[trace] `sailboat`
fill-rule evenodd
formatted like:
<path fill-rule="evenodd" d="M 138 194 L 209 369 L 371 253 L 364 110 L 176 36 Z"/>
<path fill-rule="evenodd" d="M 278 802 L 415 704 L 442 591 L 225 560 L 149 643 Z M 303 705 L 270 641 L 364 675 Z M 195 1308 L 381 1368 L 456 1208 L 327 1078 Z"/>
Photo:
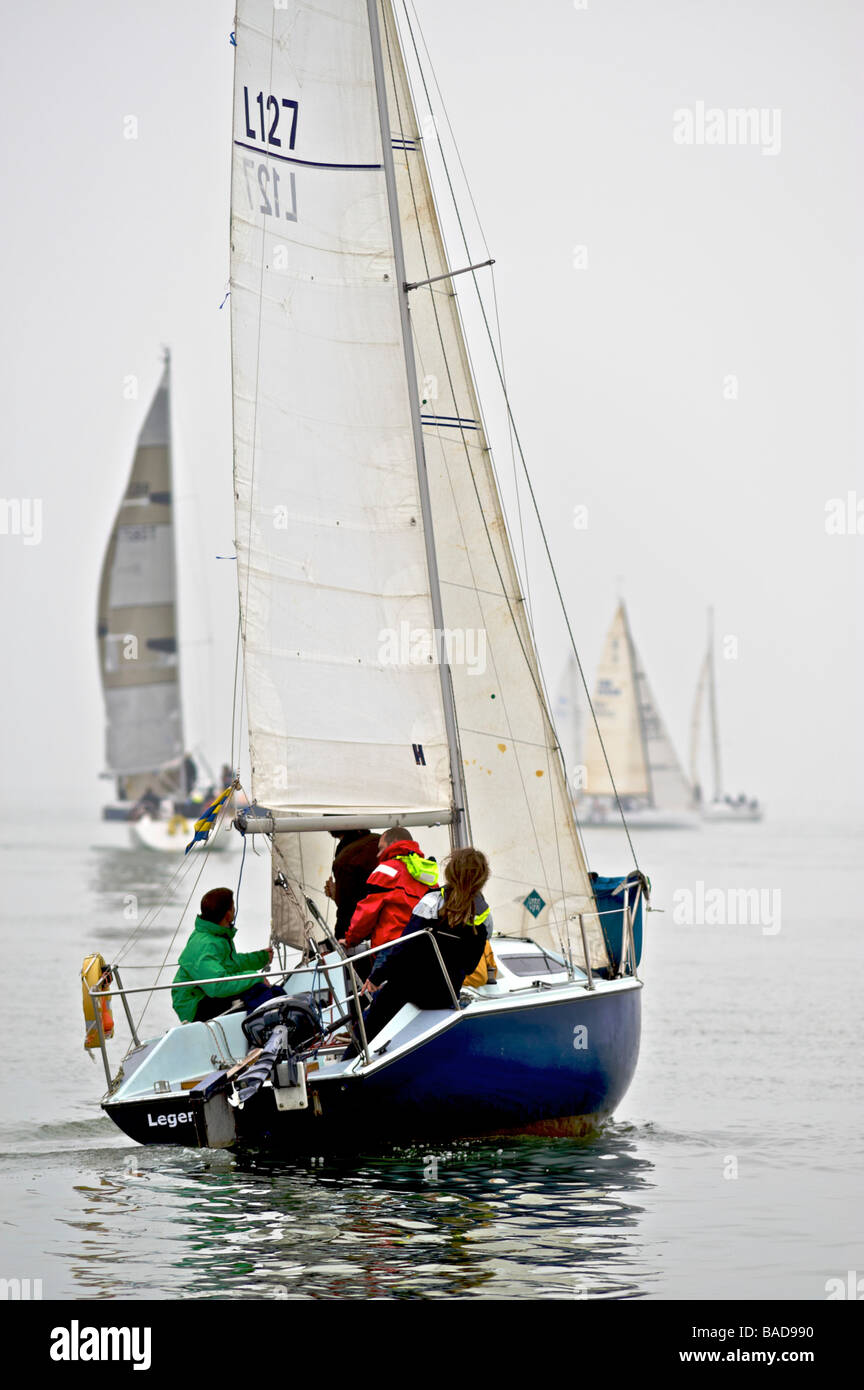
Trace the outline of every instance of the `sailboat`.
<path fill-rule="evenodd" d="M 273 919 L 304 955 L 280 975 L 288 998 L 245 1017 L 241 1009 L 133 1044 L 102 1103 L 116 1125 L 141 1142 L 225 1146 L 256 1142 L 315 1152 L 344 1145 L 507 1133 L 580 1134 L 614 1113 L 632 1078 L 639 1050 L 641 989 L 637 959 L 646 882 L 637 871 L 604 881 L 589 875 L 507 530 L 462 331 L 454 283 L 461 272 L 448 264 L 399 34 L 389 0 L 342 0 L 322 10 L 295 0 L 239 0 L 236 13 L 231 242 L 236 540 L 253 803 L 235 824 L 272 851 Z M 377 1036 L 366 1037 L 351 963 L 326 931 L 310 869 L 323 831 L 398 825 L 455 847 L 475 844 L 488 855 L 497 980 L 453 994 L 452 1008 L 425 1011 L 407 1003 Z M 345 1030 L 354 1038 L 358 1055 L 344 1058 Z"/>
<path fill-rule="evenodd" d="M 203 804 L 188 801 L 193 788 L 184 740 L 177 633 L 177 609 L 170 413 L 170 357 L 166 350 L 163 371 L 138 438 L 129 479 L 109 537 L 100 578 L 97 629 L 101 677 L 106 713 L 106 774 L 116 783 L 116 798 L 102 809 L 104 819 L 128 821 L 132 846 L 181 852 L 191 836 L 196 813 Z M 221 825 L 210 848 L 221 849 L 231 842 Z"/>
<path fill-rule="evenodd" d="M 556 728 L 559 734 L 562 748 L 571 783 L 580 784 L 583 766 L 582 754 L 585 735 L 584 722 L 584 694 L 576 655 L 570 653 L 559 686 L 554 712 Z"/>
<path fill-rule="evenodd" d="M 754 822 L 762 819 L 763 812 L 758 800 L 743 795 L 733 798 L 723 792 L 719 728 L 717 710 L 716 672 L 714 658 L 714 630 L 713 609 L 709 609 L 707 645 L 696 688 L 691 723 L 691 745 L 690 756 L 692 785 L 701 816 L 706 822 L 735 821 Z M 712 800 L 708 803 L 703 799 L 699 767 L 701 746 L 703 710 L 707 701 L 708 708 L 713 788 Z"/>
<path fill-rule="evenodd" d="M 587 825 L 613 825 L 624 811 L 629 825 L 642 828 L 695 828 L 698 824 L 692 792 L 663 721 L 634 642 L 625 603 L 620 601 L 606 638 L 597 673 L 593 702 L 595 721 L 589 722 L 586 738 L 583 793 L 579 811 L 580 819 Z"/>

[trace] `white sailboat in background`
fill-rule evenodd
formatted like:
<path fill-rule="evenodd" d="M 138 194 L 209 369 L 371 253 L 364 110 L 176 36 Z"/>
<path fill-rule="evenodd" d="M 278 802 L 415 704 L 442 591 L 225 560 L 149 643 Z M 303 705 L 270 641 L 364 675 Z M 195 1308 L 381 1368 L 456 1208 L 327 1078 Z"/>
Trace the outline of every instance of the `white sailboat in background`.
<path fill-rule="evenodd" d="M 560 739 L 569 781 L 574 788 L 580 786 L 585 732 L 585 698 L 578 664 L 575 655 L 570 653 L 559 687 L 555 707 L 555 723 Z"/>
<path fill-rule="evenodd" d="M 254 806 L 237 823 L 271 848 L 277 898 L 289 891 L 306 962 L 286 975 L 288 997 L 245 1019 L 241 1011 L 182 1025 L 130 1051 L 103 1105 L 122 1130 L 145 1143 L 279 1143 L 316 1153 L 388 1140 L 523 1132 L 578 1135 L 612 1112 L 632 1078 L 639 1049 L 641 984 L 637 976 L 642 874 L 614 879 L 600 909 L 578 832 L 482 422 L 431 184 L 390 0 L 340 0 L 322 9 L 297 0 L 237 0 L 231 236 L 231 280 L 236 536 Z M 492 876 L 484 891 L 494 919 L 498 976 L 433 1010 L 408 1003 L 372 1038 L 350 1008 L 350 968 L 321 928 L 311 870 L 321 831 L 394 825 L 421 826 L 425 852 L 476 844 L 489 858 Z M 483 637 L 484 661 L 467 661 L 441 639 Z M 351 1025 L 358 1055 L 343 1056 L 345 1023 Z M 437 398 L 419 384 L 436 381 Z"/>
<path fill-rule="evenodd" d="M 763 810 L 757 800 L 743 795 L 733 798 L 723 791 L 714 652 L 714 632 L 713 609 L 709 609 L 707 646 L 696 688 L 691 724 L 691 744 L 690 755 L 691 777 L 695 799 L 702 817 L 706 821 L 741 821 L 750 822 L 762 820 Z M 712 774 L 712 800 L 706 803 L 702 791 L 702 781 L 699 770 L 701 746 L 703 710 L 707 701 L 708 707 Z"/>
<path fill-rule="evenodd" d="M 699 822 L 694 810 L 693 794 L 659 712 L 632 637 L 625 605 L 621 600 L 610 626 L 597 672 L 593 701 L 596 724 L 589 720 L 585 749 L 584 782 L 579 809 L 580 820 L 587 825 L 611 825 L 619 822 L 622 809 L 630 826 L 644 828 L 695 828 Z M 610 781 L 610 766 L 615 785 Z"/>
<path fill-rule="evenodd" d="M 192 801 L 196 769 L 184 742 L 177 629 L 177 596 L 170 412 L 170 357 L 166 350 L 164 370 L 139 435 L 126 489 L 115 519 L 104 558 L 99 589 L 97 631 L 101 675 L 106 714 L 106 776 L 116 780 L 117 798 L 103 808 L 104 819 L 128 821 L 132 846 L 176 852 L 182 851 L 193 833 L 194 820 L 205 804 L 202 797 Z M 227 824 L 212 836 L 212 850 L 232 845 Z"/>

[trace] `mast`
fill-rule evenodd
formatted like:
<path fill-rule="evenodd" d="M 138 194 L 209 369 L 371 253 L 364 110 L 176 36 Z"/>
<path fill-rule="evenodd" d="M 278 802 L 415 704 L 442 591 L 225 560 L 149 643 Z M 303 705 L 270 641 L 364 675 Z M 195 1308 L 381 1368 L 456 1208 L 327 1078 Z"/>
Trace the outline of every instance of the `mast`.
<path fill-rule="evenodd" d="M 367 7 L 380 129 L 382 154 L 396 270 L 402 338 L 408 387 L 414 448 L 433 618 L 436 634 L 443 634 L 445 628 L 436 550 L 413 345 L 401 228 L 378 16 L 377 0 L 367 0 Z M 439 668 L 452 788 L 454 817 L 451 834 L 455 845 L 462 848 L 470 843 L 470 835 L 461 761 L 452 676 L 441 639 L 439 645 Z"/>
<path fill-rule="evenodd" d="M 695 692 L 691 720 L 690 749 L 690 770 L 691 782 L 696 802 L 702 801 L 701 780 L 699 771 L 702 715 L 702 706 L 708 681 L 711 656 L 710 657 L 710 646 L 703 659 L 700 669 Z"/>
<path fill-rule="evenodd" d="M 722 801 L 722 779 L 716 693 L 716 676 L 714 660 L 714 621 L 713 608 L 708 609 L 708 680 L 709 706 L 712 746 L 713 791 L 714 801 Z"/>

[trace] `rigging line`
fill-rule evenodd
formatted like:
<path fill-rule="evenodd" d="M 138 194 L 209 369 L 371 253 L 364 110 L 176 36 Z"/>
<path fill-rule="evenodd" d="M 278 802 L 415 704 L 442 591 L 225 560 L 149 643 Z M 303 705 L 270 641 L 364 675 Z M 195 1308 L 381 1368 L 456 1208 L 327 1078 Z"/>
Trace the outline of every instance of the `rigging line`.
<path fill-rule="evenodd" d="M 146 998 L 136 1025 L 136 1031 L 140 1030 L 143 1019 L 155 992 L 155 988 L 159 983 L 162 971 L 166 968 L 167 961 L 183 922 L 184 917 L 191 901 L 209 858 L 212 846 L 208 838 L 204 851 L 200 856 L 201 863 L 181 912 L 162 961 L 157 971 L 156 977 L 149 993 Z M 225 806 L 223 806 L 211 834 L 216 835 L 221 826 L 225 813 Z"/>
<path fill-rule="evenodd" d="M 263 287 L 265 260 L 266 227 L 262 219 L 260 234 L 260 266 L 257 305 L 257 332 L 254 399 L 251 442 L 251 467 L 249 481 L 249 512 L 247 537 L 245 589 L 243 601 L 239 602 L 240 585 L 238 582 L 238 603 L 241 626 L 244 613 L 248 615 L 252 562 L 252 535 L 254 508 L 254 485 L 257 456 L 257 421 L 259 400 L 263 323 Z M 274 56 L 277 46 L 275 38 L 276 6 L 272 9 L 270 47 L 269 76 L 269 91 L 273 91 L 273 72 Z M 235 452 L 235 497 L 236 493 L 236 456 Z M 243 695 L 241 692 L 241 720 Z M 232 343 L 232 374 L 233 370 L 233 347 Z M 235 52 L 235 73 L 237 57 Z M 234 395 L 232 380 L 232 401 Z M 239 561 L 238 557 L 238 580 L 239 576 Z"/>
<path fill-rule="evenodd" d="M 245 863 L 247 843 L 245 833 L 242 837 L 242 847 L 241 862 L 238 875 L 237 886 L 235 896 L 235 919 L 239 918 L 240 900 L 240 895 Z"/>
<path fill-rule="evenodd" d="M 170 899 L 182 880 L 192 867 L 192 862 L 185 855 L 180 863 L 172 873 L 163 888 L 160 900 L 145 913 L 143 920 L 135 927 L 127 940 L 115 956 L 115 961 L 119 964 L 144 931 L 148 929 L 155 921 L 164 908 L 169 905 Z"/>
<path fill-rule="evenodd" d="M 528 579 L 527 554 L 524 563 L 526 583 L 524 587 L 526 592 L 523 597 L 523 586 L 518 571 L 515 565 L 515 555 L 514 558 L 514 577 L 516 581 L 514 587 L 517 591 L 519 595 L 519 602 L 524 603 L 527 609 L 527 626 L 533 640 L 535 648 L 537 647 L 536 637 L 534 633 L 530 601 L 528 597 Z M 437 133 L 437 125 L 436 128 L 436 138 L 437 138 L 442 161 L 444 167 L 454 211 L 461 231 L 464 246 L 469 260 L 471 257 L 469 249 L 467 239 L 459 210 L 458 204 L 446 160 L 442 144 Z M 483 427 L 486 445 L 486 450 L 488 454 L 491 468 L 495 481 L 495 485 L 500 496 L 501 489 L 498 483 L 497 472 L 493 455 L 488 443 L 489 433 L 486 428 L 483 410 L 479 398 L 475 397 L 475 402 L 479 418 Z M 462 342 L 472 375 L 476 378 L 476 374 L 470 349 L 464 329 L 461 323 L 461 319 L 455 293 L 452 297 L 454 314 L 458 321 L 461 332 Z M 429 96 L 428 86 L 425 81 L 425 75 L 419 57 L 414 39 L 413 33 L 411 33 L 412 42 L 417 60 L 420 75 L 430 112 L 432 111 L 431 100 Z M 538 661 L 537 666 L 537 674 L 543 686 L 542 697 L 545 697 L 551 715 L 551 703 L 548 689 L 546 689 L 544 677 Z M 562 764 L 563 766 L 563 751 L 560 746 L 560 743 L 554 721 L 551 717 L 549 721 L 552 734 L 561 754 Z M 517 495 L 517 509 L 520 520 L 520 531 L 522 524 L 521 494 L 517 486 L 516 497 Z M 511 442 L 511 448 L 512 450 L 513 432 L 512 422 L 509 416 L 507 417 L 508 431 Z M 407 170 L 413 198 L 413 184 L 411 184 L 410 163 L 406 161 L 408 168 Z M 523 646 L 523 652 L 526 656 L 526 660 L 532 673 L 532 680 L 534 675 L 530 660 L 528 658 Z M 410 90 L 411 84 L 410 75 L 409 75 L 406 68 L 405 75 Z M 523 551 L 525 554 L 524 531 L 522 531 L 521 539 Z M 463 432 L 463 444 L 466 449 L 466 457 L 468 445 Z M 534 682 L 538 695 L 542 695 L 535 679 Z M 485 237 L 482 232 L 482 228 L 480 228 L 481 236 L 485 247 L 486 243 Z M 436 315 L 436 325 L 437 323 L 437 311 L 433 300 L 433 309 Z M 410 25 L 410 19 L 408 19 L 406 10 L 406 18 L 409 28 L 409 32 L 411 32 Z M 501 579 L 501 571 L 496 562 L 496 567 Z M 446 263 L 447 252 L 445 243 L 444 250 Z M 442 344 L 442 352 L 446 363 L 446 353 L 443 353 L 443 342 Z M 476 276 L 473 276 L 475 283 L 475 289 L 477 289 Z M 467 184 L 467 178 L 463 168 L 463 175 Z M 514 618 L 514 624 L 516 620 L 511 607 L 511 614 Z M 421 246 L 423 245 L 422 240 L 422 233 L 420 233 Z M 565 782 L 566 780 L 566 766 L 564 768 Z M 470 187 L 468 187 L 469 198 L 471 196 Z M 506 595 L 506 588 L 502 580 L 502 587 L 505 587 L 505 597 Z M 442 244 L 444 240 L 442 231 L 441 236 Z M 505 516 L 504 521 L 506 527 L 507 523 Z M 441 336 L 440 331 L 440 323 L 439 326 L 439 337 Z M 499 323 L 499 340 L 500 338 L 500 325 Z M 455 392 L 454 394 L 454 409 L 455 407 Z M 514 471 L 515 469 L 515 454 L 514 456 Z M 493 277 L 493 291 L 494 289 L 494 275 Z M 424 261 L 425 259 L 425 247 L 424 249 Z M 470 469 L 470 457 L 468 461 Z M 479 214 L 478 216 L 478 227 L 479 225 Z M 474 208 L 476 215 L 476 205 Z M 474 477 L 472 469 L 472 479 Z M 494 547 L 493 549 L 493 559 L 494 557 Z M 452 126 L 451 128 L 451 137 L 452 135 Z M 434 202 L 434 193 L 433 195 L 433 204 Z M 427 50 L 427 58 L 428 56 L 428 48 Z M 431 67 L 431 59 L 430 61 L 430 69 Z M 436 81 L 436 89 L 437 87 L 437 79 Z M 448 119 L 448 127 L 449 125 L 449 117 Z M 452 382 L 451 384 L 451 392 L 452 390 Z M 434 76 L 434 68 L 433 71 L 433 78 Z M 439 97 L 440 95 L 440 87 L 439 90 Z M 511 550 L 516 548 L 511 547 Z"/>
<path fill-rule="evenodd" d="M 444 115 L 463 177 L 466 191 L 474 213 L 478 229 L 487 257 L 491 255 L 467 175 L 435 71 L 419 18 L 412 0 L 412 6 L 417 30 L 420 35 L 426 55 L 428 67 L 433 79 L 441 108 Z M 425 71 L 418 50 L 407 6 L 406 0 L 402 0 L 406 21 L 428 105 L 431 114 L 433 109 L 425 79 Z M 454 207 L 466 247 L 467 243 L 454 195 Z M 436 138 L 441 149 L 441 144 L 436 125 Z"/>
<path fill-rule="evenodd" d="M 505 599 L 516 629 L 518 639 L 537 693 L 542 696 L 541 690 L 537 683 L 530 659 L 524 645 L 516 616 L 512 604 L 509 591 L 510 587 L 505 581 L 482 505 L 479 488 L 471 459 L 469 439 L 461 422 L 464 417 L 457 415 L 459 436 L 463 447 L 477 502 L 492 557 L 501 585 L 501 596 Z M 447 376 L 448 384 L 454 404 L 454 409 L 458 410 L 457 396 L 447 355 L 436 300 L 433 292 L 430 288 L 431 302 L 439 342 Z M 410 165 L 410 161 L 406 160 L 406 168 L 414 211 L 417 218 L 417 232 L 425 267 L 428 272 L 429 266 L 417 205 Z M 389 36 L 385 27 L 385 34 L 388 39 L 388 56 L 390 58 L 391 74 L 395 93 L 396 88 L 395 75 L 393 71 L 392 55 L 389 48 Z M 522 602 L 521 588 L 516 575 L 517 581 L 514 587 L 520 595 L 518 602 Z M 401 130 L 402 126 L 398 97 L 396 93 L 396 102 Z M 491 461 L 491 453 L 487 441 L 485 451 Z M 474 399 L 479 413 L 481 410 L 479 400 Z M 468 563 L 474 575 L 469 551 Z M 416 335 L 412 329 L 412 333 L 419 350 Z M 486 441 L 486 432 L 484 427 L 483 434 Z M 448 294 L 448 298 L 456 298 Z"/>
<path fill-rule="evenodd" d="M 238 593 L 238 619 L 235 649 L 232 698 L 232 710 L 230 744 L 231 769 L 233 774 L 238 771 L 238 757 L 235 757 L 235 732 L 238 712 L 237 703 L 237 695 L 241 642 L 241 615 Z M 237 751 L 239 757 L 239 745 Z"/>
<path fill-rule="evenodd" d="M 471 477 L 477 502 L 493 561 L 500 580 L 503 596 L 508 607 L 519 644 L 522 650 L 528 671 L 536 692 L 540 698 L 542 720 L 553 736 L 554 744 L 560 758 L 560 746 L 558 745 L 557 734 L 548 716 L 543 693 L 538 685 L 533 668 L 523 641 L 518 622 L 511 603 L 508 592 L 508 586 L 505 582 L 482 505 L 465 432 L 460 423 L 459 427 L 469 473 Z M 431 301 L 442 357 L 447 375 L 449 388 L 457 415 L 457 419 L 461 420 L 456 393 L 445 346 L 436 300 L 430 285 L 429 290 L 432 295 Z M 419 213 L 409 159 L 406 154 L 406 170 L 415 217 L 419 242 L 427 275 L 429 274 L 429 265 L 424 237 L 422 230 L 422 220 Z M 516 765 L 523 792 L 527 812 L 534 836 L 536 850 L 541 868 L 543 864 L 543 856 L 536 822 L 534 818 L 521 764 L 516 757 Z M 552 819 L 559 873 L 559 881 L 562 900 L 566 898 L 560 840 L 558 829 L 558 820 L 555 814 L 554 793 L 550 777 L 549 781 L 553 812 Z M 389 34 L 385 16 L 384 30 L 387 43 L 389 64 L 401 137 L 404 141 L 404 128 Z M 502 701 L 508 726 L 512 734 L 512 726 L 503 693 L 502 685 Z M 454 316 L 457 321 L 457 332 L 460 326 L 458 320 L 458 312 L 452 301 L 456 298 L 452 294 L 448 296 L 454 309 Z M 466 551 L 469 556 L 469 565 L 473 573 L 473 565 L 470 558 L 470 550 L 466 545 Z M 547 773 L 549 769 L 549 761 L 550 749 L 547 741 Z M 405 70 L 405 79 L 408 84 L 410 98 L 410 81 Z M 446 248 L 442 248 L 446 270 Z M 566 777 L 565 773 L 564 781 L 565 793 L 567 789 Z M 514 576 L 517 582 L 514 587 L 519 588 L 518 581 L 518 576 Z M 487 445 L 487 457 L 491 458 Z M 474 401 L 477 406 L 479 412 L 479 401 Z M 469 391 L 472 385 L 469 380 Z M 493 654 L 493 667 L 495 663 Z"/>
<path fill-rule="evenodd" d="M 540 532 L 570 641 L 597 735 L 615 797 L 616 803 L 635 867 L 640 869 L 632 839 L 611 769 L 587 681 L 578 651 L 548 541 L 519 435 L 513 415 L 502 367 L 499 360 L 476 272 L 470 271 L 503 394 L 508 421 L 511 427 L 527 484 L 532 505 Z M 462 236 L 467 250 L 467 242 L 443 148 L 439 136 L 438 143 L 451 197 Z M 476 208 L 454 136 L 454 144 L 472 204 L 480 227 Z M 422 38 L 430 69 L 434 77 L 434 69 L 418 19 L 417 26 Z M 429 98 L 422 66 L 418 56 L 418 65 L 428 102 Z M 441 103 L 452 138 L 452 128 L 442 98 Z M 406 19 L 411 34 L 411 22 L 406 10 Z M 488 255 L 488 247 L 481 230 L 481 234 Z M 435 84 L 440 97 L 440 88 L 435 77 Z M 417 53 L 416 44 L 412 34 L 412 42 Z"/>
<path fill-rule="evenodd" d="M 460 431 L 467 464 L 473 485 L 491 554 L 500 580 L 504 598 L 507 603 L 521 649 L 526 662 L 530 677 L 540 700 L 544 721 L 552 735 L 553 743 L 560 755 L 560 748 L 556 730 L 548 717 L 545 707 L 548 703 L 548 695 L 538 685 L 533 666 L 523 641 L 518 622 L 509 598 L 508 587 L 504 580 L 497 554 L 495 550 L 480 498 L 476 478 L 471 461 L 467 438 L 460 422 Z M 430 301 L 436 325 L 442 357 L 447 375 L 450 391 L 457 414 L 457 419 L 461 420 L 455 388 L 445 347 L 438 309 L 434 295 Z M 425 268 L 428 276 L 430 268 L 422 228 L 422 220 L 419 215 L 414 187 L 414 181 L 411 174 L 410 161 L 406 156 L 406 170 L 412 202 L 414 209 L 418 235 Z M 523 787 L 523 794 L 531 823 L 534 831 L 538 856 L 542 865 L 543 858 L 537 834 L 537 828 L 531 810 L 531 805 L 521 768 L 517 758 L 517 766 Z M 400 132 L 404 141 L 404 129 L 392 54 L 390 50 L 389 34 L 387 34 L 388 44 L 388 55 L 390 62 L 391 76 L 400 128 Z M 563 867 L 561 863 L 560 840 L 558 833 L 557 817 L 553 813 L 553 825 L 555 829 L 556 852 L 559 866 L 560 884 L 562 899 L 565 895 L 563 876 Z M 457 323 L 457 332 L 460 326 L 459 322 L 458 308 L 455 304 L 455 296 L 451 294 L 447 296 L 451 299 L 451 304 Z M 547 772 L 549 769 L 549 744 L 547 739 L 546 747 L 547 753 Z M 475 399 L 473 403 L 477 406 L 478 414 L 482 417 L 479 400 Z M 554 792 L 552 788 L 550 779 L 550 793 L 554 812 Z M 406 70 L 404 70 L 405 79 L 410 91 L 410 79 Z M 514 575 L 516 582 L 514 586 L 519 591 L 518 575 Z M 443 247 L 444 264 L 446 269 L 446 247 Z M 491 453 L 487 446 L 487 456 L 491 462 Z M 507 720 L 512 735 L 512 726 L 508 715 Z M 542 672 L 540 672 L 538 662 L 538 674 L 542 683 Z M 470 367 L 470 355 L 466 346 L 466 353 L 468 357 Z M 469 551 L 469 564 L 473 572 Z M 566 771 L 564 781 L 566 791 Z M 387 33 L 386 21 L 385 22 L 385 33 Z M 494 477 L 494 464 L 492 470 Z M 464 343 L 464 331 L 462 337 Z M 504 704 L 506 713 L 506 701 Z"/>
<path fill-rule="evenodd" d="M 426 79 L 425 69 L 419 53 L 410 18 L 408 14 L 406 0 L 403 0 L 403 7 L 419 73 L 429 111 L 433 116 L 433 125 L 443 168 L 446 178 L 454 213 L 458 224 L 467 257 L 471 260 L 468 240 L 443 145 L 434 116 L 432 101 Z M 427 62 L 450 135 L 462 175 L 464 185 L 474 213 L 480 235 L 487 255 L 490 255 L 488 244 L 482 225 L 455 135 L 437 78 L 422 28 L 414 10 L 417 25 L 426 55 Z M 514 445 L 514 423 L 509 411 L 506 416 L 511 455 L 513 464 L 517 512 L 525 578 L 525 598 L 528 626 L 536 645 L 536 637 L 534 633 L 529 571 L 524 531 L 521 490 L 518 483 Z M 498 309 L 497 287 L 493 268 L 492 273 L 493 300 L 495 308 L 496 325 L 502 362 L 503 364 L 503 340 Z M 543 682 L 547 702 L 551 714 L 550 692 L 545 687 L 542 670 L 539 670 L 540 677 Z M 552 721 L 552 730 L 560 750 L 560 742 L 553 718 Z M 475 289 L 480 299 L 480 291 L 476 276 L 472 270 L 472 277 L 474 281 Z M 501 368 L 499 371 L 504 388 L 505 401 L 507 402 L 506 381 L 503 377 Z M 473 372 L 470 349 L 466 342 L 465 346 Z M 566 766 L 564 768 L 565 781 L 567 781 Z M 579 828 L 574 806 L 574 817 Z M 493 473 L 495 470 L 494 459 L 492 459 Z M 563 749 L 560 751 L 563 765 Z M 484 424 L 484 432 L 488 435 Z M 483 305 L 481 299 L 481 310 Z"/>
<path fill-rule="evenodd" d="M 471 259 L 468 240 L 442 140 L 434 117 L 432 101 L 426 79 L 426 70 L 420 56 L 407 6 L 407 0 L 403 0 L 403 8 L 427 105 L 433 117 L 433 126 L 454 212 L 467 256 Z M 445 119 L 464 184 L 487 256 L 491 254 L 458 144 L 422 28 L 412 0 L 412 9 L 426 56 L 426 62 L 432 77 L 439 103 Z M 516 491 L 517 513 L 519 520 L 527 605 L 532 629 L 529 574 L 523 526 L 521 492 L 517 481 Z M 501 358 L 503 365 L 503 339 L 499 315 L 495 271 L 491 272 L 496 324 Z M 515 480 L 514 422 L 508 410 L 507 417 L 508 434 L 513 458 Z M 472 270 L 472 276 L 482 311 L 484 308 L 476 275 Z M 505 396 L 507 402 L 506 380 L 503 376 L 503 367 L 499 369 Z M 495 353 L 493 342 L 493 358 Z"/>
<path fill-rule="evenodd" d="M 464 767 L 465 761 L 463 756 L 458 726 L 458 720 L 454 718 L 452 722 L 454 726 L 453 735 L 455 741 L 457 756 L 460 762 L 460 779 L 462 786 L 462 799 L 464 804 L 461 809 L 465 828 L 470 843 L 473 838 L 467 792 L 464 783 L 464 775 L 461 771 L 461 767 Z M 387 52 L 391 81 L 395 98 L 396 108 L 403 145 L 405 144 L 404 131 L 392 55 L 388 18 L 388 9 L 387 5 L 382 5 L 383 29 L 387 47 Z M 448 662 L 446 666 L 446 680 L 449 687 L 449 696 L 453 710 L 455 711 L 455 692 L 452 671 Z M 417 208 L 416 199 L 414 195 L 413 185 L 411 181 L 409 152 L 405 150 L 406 167 L 408 175 L 412 201 L 416 214 Z M 422 233 L 418 219 L 417 229 L 428 279 L 429 267 Z M 465 446 L 465 430 L 458 413 L 455 393 L 452 388 L 451 381 L 451 393 L 453 397 L 454 407 L 457 411 L 458 427 L 463 440 L 463 446 Z M 418 384 L 416 380 L 407 382 L 407 388 L 409 392 L 418 392 Z M 432 301 L 433 307 L 435 303 L 433 287 L 429 284 L 428 289 L 433 296 Z M 397 205 L 395 211 L 398 219 L 399 213 L 397 192 Z M 411 325 L 412 342 L 415 338 L 412 323 Z M 448 366 L 448 380 L 450 376 L 449 366 L 446 362 L 446 354 L 444 363 Z M 444 270 L 449 270 L 445 257 Z M 454 832 L 451 830 L 451 845 Z M 390 114 L 388 110 L 388 123 L 390 120 Z M 394 178 L 395 176 L 395 161 L 394 163 Z M 436 309 L 436 322 L 437 320 L 437 307 Z M 411 323 L 409 311 L 409 324 Z M 423 447 L 425 453 L 425 441 Z M 451 771 L 451 783 L 452 781 L 452 769 Z"/>
<path fill-rule="evenodd" d="M 442 141 L 435 118 L 424 66 L 421 60 L 407 5 L 407 0 L 403 0 L 403 9 L 418 71 L 429 111 L 457 222 L 467 256 L 471 260 L 467 236 L 458 205 Z M 460 152 L 418 16 L 412 0 L 412 9 L 438 97 L 462 175 L 464 186 L 471 204 L 477 226 L 487 257 L 491 256 L 485 234 Z M 533 627 L 533 608 L 521 495 L 518 478 L 512 425 L 508 416 L 507 423 L 509 444 L 514 481 L 519 534 L 525 583 L 525 598 L 530 621 Z M 496 327 L 502 364 L 504 359 L 502 334 L 494 268 L 490 269 Z"/>
<path fill-rule="evenodd" d="M 534 628 L 533 606 L 527 548 L 526 544 L 521 490 L 518 474 L 515 445 L 512 426 L 508 415 L 507 422 L 509 448 L 513 478 L 522 561 L 525 583 L 525 597 L 529 623 Z M 491 274 L 492 292 L 496 329 L 503 374 L 504 368 L 503 336 L 501 326 L 496 283 L 493 268 Z"/>
<path fill-rule="evenodd" d="M 503 693 L 503 683 L 500 678 L 494 646 L 491 646 L 491 659 L 493 671 L 501 694 L 501 703 L 504 714 L 509 740 L 513 748 L 517 771 L 521 785 L 524 802 L 534 838 L 536 853 L 542 867 L 543 857 L 538 829 L 534 816 L 521 763 L 516 752 L 516 744 L 521 741 L 517 739 L 513 731 L 513 726 L 507 700 Z M 439 440 L 444 469 L 447 475 L 455 505 L 455 495 L 449 466 L 446 459 L 446 453 L 444 447 L 444 442 Z M 553 825 L 555 826 L 556 846 L 559 850 L 558 858 L 561 877 L 562 897 L 564 893 L 563 882 L 563 871 L 560 861 L 560 848 L 557 832 L 557 818 L 553 818 Z M 468 544 L 462 527 L 460 517 L 460 529 L 465 545 L 465 550 L 469 567 L 473 576 L 473 565 Z M 504 596 L 513 620 L 514 631 L 516 632 L 517 641 L 521 641 L 516 619 L 508 596 L 505 592 Z M 480 619 L 484 621 L 483 607 L 480 601 L 479 592 L 476 587 L 473 591 L 478 603 Z M 422 348 L 415 334 L 415 343 L 418 359 L 422 365 L 423 359 Z M 537 746 L 543 748 L 547 757 L 547 772 L 549 767 L 548 759 L 550 751 L 548 740 L 545 744 Z M 530 676 L 531 674 L 531 666 L 523 647 L 523 649 Z M 551 894 L 551 890 L 543 872 L 544 885 Z M 493 593 L 493 597 L 497 600 L 500 596 Z M 541 692 L 537 690 L 535 685 L 536 693 L 542 697 Z M 469 460 L 469 472 L 471 469 L 470 458 Z"/>

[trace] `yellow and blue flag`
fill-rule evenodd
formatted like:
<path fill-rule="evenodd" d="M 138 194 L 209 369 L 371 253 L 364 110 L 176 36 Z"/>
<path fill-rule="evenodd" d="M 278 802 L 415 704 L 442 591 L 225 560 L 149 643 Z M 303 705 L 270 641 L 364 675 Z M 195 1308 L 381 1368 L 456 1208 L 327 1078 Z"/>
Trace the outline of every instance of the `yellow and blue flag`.
<path fill-rule="evenodd" d="M 192 839 L 186 847 L 186 855 L 198 841 L 206 842 L 208 838 L 216 817 L 235 789 L 232 784 L 222 792 L 205 811 L 200 819 L 195 822 L 195 833 Z"/>

